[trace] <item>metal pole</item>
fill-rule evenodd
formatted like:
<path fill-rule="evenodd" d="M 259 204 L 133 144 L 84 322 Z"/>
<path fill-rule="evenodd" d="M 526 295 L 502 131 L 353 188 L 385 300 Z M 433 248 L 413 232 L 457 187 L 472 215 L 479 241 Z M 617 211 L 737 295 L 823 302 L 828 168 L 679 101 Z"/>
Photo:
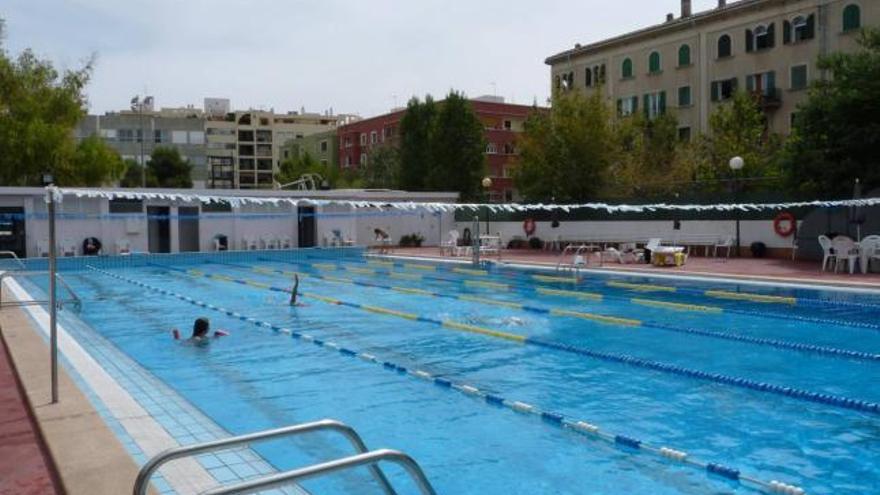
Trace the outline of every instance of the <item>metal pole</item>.
<path fill-rule="evenodd" d="M 480 240 L 479 217 L 475 216 L 473 220 L 473 226 L 472 230 L 474 234 L 472 236 L 472 262 L 475 267 L 478 267 L 480 264 Z"/>
<path fill-rule="evenodd" d="M 741 210 L 737 207 L 735 211 L 736 235 L 736 244 L 735 253 L 737 258 L 741 257 L 740 248 L 740 226 Z M 734 189 L 734 203 L 738 205 L 738 192 L 739 188 L 738 177 L 738 172 L 734 171 L 734 181 L 733 185 Z"/>
<path fill-rule="evenodd" d="M 58 402 L 58 350 L 57 327 L 57 310 L 56 275 L 57 263 L 56 230 L 55 221 L 56 217 L 54 193 L 54 186 L 49 186 L 47 190 L 49 225 L 49 282 L 50 338 L 51 370 L 51 401 L 53 404 Z"/>
<path fill-rule="evenodd" d="M 143 102 L 139 102 L 138 105 L 140 128 L 141 135 L 140 136 L 141 151 L 140 155 L 140 159 L 142 170 L 142 188 L 146 188 L 146 168 L 144 152 L 145 141 L 143 119 Z"/>

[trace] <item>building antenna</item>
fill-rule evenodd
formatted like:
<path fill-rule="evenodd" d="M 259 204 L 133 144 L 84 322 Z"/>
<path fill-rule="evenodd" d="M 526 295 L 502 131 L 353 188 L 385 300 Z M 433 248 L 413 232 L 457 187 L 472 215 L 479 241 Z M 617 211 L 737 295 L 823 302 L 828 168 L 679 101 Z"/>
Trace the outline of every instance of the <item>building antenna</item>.
<path fill-rule="evenodd" d="M 490 82 L 491 87 L 492 85 L 493 91 L 493 96 L 497 96 L 497 86 L 496 82 Z"/>

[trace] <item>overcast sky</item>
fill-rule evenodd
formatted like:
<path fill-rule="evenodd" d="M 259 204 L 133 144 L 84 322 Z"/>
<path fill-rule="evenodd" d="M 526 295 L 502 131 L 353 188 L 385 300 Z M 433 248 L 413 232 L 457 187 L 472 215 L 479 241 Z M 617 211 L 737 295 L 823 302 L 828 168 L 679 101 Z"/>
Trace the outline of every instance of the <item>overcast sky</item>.
<path fill-rule="evenodd" d="M 517 103 L 544 102 L 549 94 L 549 68 L 542 60 L 579 42 L 585 44 L 663 21 L 667 12 L 679 13 L 680 0 L 112 0 L 2 0 L 0 15 L 6 22 L 5 49 L 14 54 L 28 46 L 60 67 L 75 67 L 92 53 L 97 53 L 97 67 L 88 89 L 91 113 L 126 108 L 132 95 L 148 91 L 160 106 L 180 106 L 191 103 L 201 108 L 203 97 L 230 97 L 234 108 L 322 111 L 332 107 L 336 113 L 356 113 L 365 117 L 379 114 L 417 94 L 441 96 L 454 87 L 472 97 L 495 93 Z M 717 6 L 717 0 L 693 0 L 695 12 Z"/>

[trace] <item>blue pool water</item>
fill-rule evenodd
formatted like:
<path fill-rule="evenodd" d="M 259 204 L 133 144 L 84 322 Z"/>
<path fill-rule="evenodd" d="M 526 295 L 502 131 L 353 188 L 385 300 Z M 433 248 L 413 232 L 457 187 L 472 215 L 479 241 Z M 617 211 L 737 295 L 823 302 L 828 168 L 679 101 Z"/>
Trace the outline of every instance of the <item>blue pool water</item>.
<path fill-rule="evenodd" d="M 580 283 L 534 278 L 535 272 L 494 267 L 484 274 L 421 263 L 376 264 L 359 255 L 342 257 L 317 250 L 284 257 L 253 252 L 235 257 L 166 257 L 161 263 L 119 267 L 97 262 L 106 272 L 80 266 L 64 274 L 84 303 L 80 318 L 232 434 L 332 417 L 356 427 L 369 446 L 401 449 L 416 458 L 440 493 L 518 494 L 641 493 L 662 494 L 755 493 L 757 488 L 634 449 L 569 431 L 539 416 L 519 413 L 446 387 L 193 304 L 173 294 L 188 297 L 396 364 L 601 427 L 605 431 L 688 452 L 692 458 L 736 468 L 744 475 L 799 485 L 811 494 L 880 493 L 880 412 L 871 407 L 880 401 L 880 297 L 861 294 L 588 274 Z M 266 444 L 256 450 L 276 468 L 285 469 L 348 454 L 344 443 L 319 435 L 299 440 Z M 365 470 L 303 483 L 312 493 L 380 493 Z M 209 316 L 213 327 L 230 330 L 231 335 L 203 348 L 171 341 L 170 327 L 188 330 L 194 317 Z M 301 272 L 302 307 L 290 308 L 287 293 L 292 271 Z M 770 302 L 706 296 L 707 289 L 777 297 Z M 439 325 L 446 320 L 500 333 L 490 336 Z M 415 490 L 403 474 L 389 467 L 388 472 L 404 494 Z M 577 298 L 572 292 L 601 294 L 601 300 Z M 584 314 L 623 319 L 595 321 Z M 371 306 L 406 314 L 383 314 Z"/>

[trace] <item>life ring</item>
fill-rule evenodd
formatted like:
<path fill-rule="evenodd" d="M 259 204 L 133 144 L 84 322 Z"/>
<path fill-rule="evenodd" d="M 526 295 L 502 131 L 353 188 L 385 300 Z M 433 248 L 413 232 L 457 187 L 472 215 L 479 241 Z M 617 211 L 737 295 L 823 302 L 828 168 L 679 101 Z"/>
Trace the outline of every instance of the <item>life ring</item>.
<path fill-rule="evenodd" d="M 796 229 L 796 220 L 793 214 L 789 212 L 781 212 L 774 218 L 773 223 L 774 230 L 779 236 L 784 237 L 792 236 Z"/>
<path fill-rule="evenodd" d="M 524 232 L 527 236 L 531 236 L 535 233 L 536 229 L 536 224 L 533 218 L 526 218 L 523 223 L 523 228 Z"/>

